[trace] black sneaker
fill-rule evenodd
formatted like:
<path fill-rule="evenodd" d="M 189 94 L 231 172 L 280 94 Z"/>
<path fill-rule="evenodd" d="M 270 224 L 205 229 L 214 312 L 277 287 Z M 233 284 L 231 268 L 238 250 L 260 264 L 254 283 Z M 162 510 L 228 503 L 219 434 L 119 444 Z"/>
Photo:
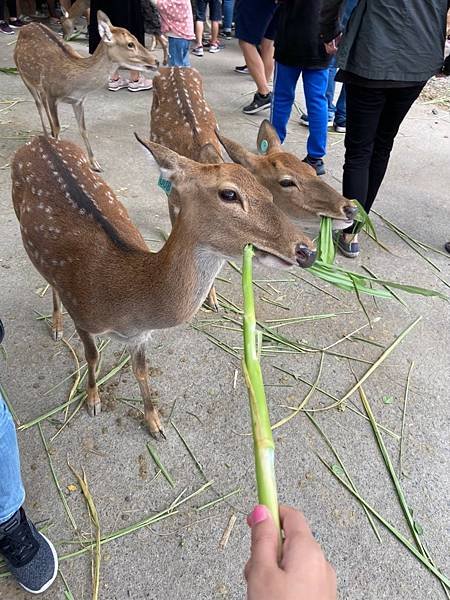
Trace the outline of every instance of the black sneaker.
<path fill-rule="evenodd" d="M 18 18 L 14 20 L 10 19 L 9 22 L 10 27 L 14 29 L 18 29 L 26 25 L 26 23 L 19 18 Z"/>
<path fill-rule="evenodd" d="M 272 99 L 272 93 L 270 92 L 266 95 L 262 95 L 258 92 L 256 92 L 253 101 L 248 105 L 243 108 L 243 112 L 246 114 L 254 114 L 266 109 L 270 108 Z"/>
<path fill-rule="evenodd" d="M 314 158 L 309 155 L 307 155 L 303 160 L 303 161 L 311 166 L 315 169 L 317 175 L 324 175 L 326 171 L 325 172 L 324 162 L 323 160 L 318 158 Z"/>
<path fill-rule="evenodd" d="M 220 37 L 225 39 L 230 40 L 232 39 L 232 34 L 231 30 L 222 30 L 219 35 Z"/>
<path fill-rule="evenodd" d="M 446 251 L 450 253 L 450 242 L 446 242 L 444 246 Z"/>
<path fill-rule="evenodd" d="M 45 536 L 37 531 L 32 522 L 28 520 L 24 511 L 21 507 L 7 522 L 0 525 L 0 554 L 4 557 L 7 566 L 20 585 L 27 591 L 34 594 L 39 594 L 48 589 L 55 579 L 58 571 L 58 560 L 55 548 Z"/>
<path fill-rule="evenodd" d="M 245 75 L 249 74 L 249 70 L 246 64 L 242 66 L 236 66 L 234 69 L 234 71 L 241 74 L 245 74 Z"/>

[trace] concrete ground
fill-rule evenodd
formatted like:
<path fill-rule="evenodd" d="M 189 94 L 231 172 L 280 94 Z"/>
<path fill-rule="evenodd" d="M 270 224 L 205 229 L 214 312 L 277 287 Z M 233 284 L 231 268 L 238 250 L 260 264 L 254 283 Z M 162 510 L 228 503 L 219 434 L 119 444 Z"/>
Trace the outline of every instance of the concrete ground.
<path fill-rule="evenodd" d="M 172 426 L 167 425 L 167 441 L 151 442 L 175 481 L 174 489 L 156 470 L 145 445 L 151 438 L 140 420 L 137 385 L 127 367 L 103 387 L 104 413 L 91 419 L 83 408 L 53 442 L 49 441 L 64 420 L 62 411 L 41 423 L 57 478 L 79 531 L 74 533 L 57 491 L 37 426 L 19 431 L 23 476 L 27 491 L 26 508 L 33 519 L 50 525 L 48 532 L 62 556 L 79 548 L 78 539 L 94 535 L 85 502 L 73 475 L 66 462 L 85 472 L 98 512 L 103 536 L 167 508 L 184 489 L 189 495 L 211 479 L 214 485 L 180 507 L 179 513 L 102 546 L 100 597 L 105 600 L 180 598 L 237 600 L 246 596 L 242 569 L 249 554 L 249 532 L 244 518 L 256 501 L 246 390 L 242 384 L 239 361 L 210 342 L 204 333 L 187 326 L 155 333 L 148 346 L 154 386 L 167 424 L 170 415 L 206 473 L 204 478 Z M 346 341 L 333 349 L 360 361 L 325 354 L 319 388 L 340 399 L 354 383 L 350 365 L 360 377 L 383 351 L 419 314 L 424 318 L 368 380 L 364 387 L 378 421 L 396 434 L 383 436 L 397 471 L 406 379 L 410 362 L 414 361 L 404 429 L 402 486 L 431 556 L 444 572 L 450 573 L 449 505 L 449 307 L 444 301 L 401 294 L 409 308 L 394 301 L 363 299 L 369 315 L 381 319 L 355 336 L 366 340 Z M 334 465 L 334 458 L 304 413 L 275 431 L 277 472 L 280 500 L 303 510 L 337 573 L 340 600 L 438 599 L 445 596 L 438 580 L 380 524 L 380 544 L 359 504 L 318 460 L 317 453 Z M 19 77 L 0 73 L 0 314 L 6 326 L 5 359 L 0 357 L 0 379 L 22 424 L 65 402 L 72 384 L 74 358 L 65 344 L 51 342 L 46 324 L 36 319 L 36 311 L 49 314 L 51 298 L 38 296 L 44 283 L 24 252 L 11 202 L 9 162 L 14 151 L 40 127 L 37 111 Z M 376 209 L 414 237 L 440 249 L 449 238 L 450 142 L 450 113 L 432 104 L 416 104 L 400 130 Z M 152 92 L 134 94 L 101 90 L 90 97 L 85 108 L 91 140 L 104 174 L 153 248 L 160 246 L 158 228 L 170 231 L 165 195 L 156 186 L 157 172 L 137 146 L 132 131 L 147 134 Z M 335 295 L 337 299 L 288 274 L 260 269 L 255 278 L 288 281 L 271 283 L 280 293 L 256 290 L 258 315 L 261 320 L 350 311 L 322 321 L 315 320 L 279 329 L 290 339 L 303 340 L 322 348 L 368 322 L 354 296 L 315 280 L 316 284 Z M 345 409 L 315 413 L 315 417 L 339 453 L 362 496 L 411 540 L 399 503 L 368 422 L 351 409 L 363 410 L 357 393 Z M 225 134 L 254 149 L 258 124 L 265 115 L 246 117 L 240 109 L 254 91 L 250 78 L 233 73 L 233 66 L 242 62 L 234 40 L 220 54 L 191 59 L 204 78 L 207 97 Z M 381 277 L 449 291 L 439 278 L 450 280 L 449 258 L 428 252 L 427 256 L 441 269 L 440 274 L 374 216 L 379 236 L 391 254 L 363 237 L 361 258 L 351 264 L 340 257 L 337 263 L 358 269 L 365 264 Z M 272 420 L 291 414 L 286 405 L 298 405 L 310 387 L 273 367 L 279 367 L 314 382 L 318 372 L 319 354 L 273 354 L 262 359 Z M 75 600 L 91 597 L 91 559 L 88 553 L 61 562 L 61 569 Z M 342 135 L 330 134 L 326 179 L 339 190 L 344 148 Z M 239 275 L 226 267 L 217 287 L 222 294 L 242 307 Z M 286 147 L 303 157 L 307 131 L 299 125 L 293 112 Z M 81 142 L 70 107 L 61 106 L 62 136 Z M 9 577 L 0 578 L 0 599 L 21 600 L 26 597 Z M 122 347 L 114 341 L 105 349 L 102 372 L 106 373 L 121 360 Z M 0 67 L 12 66 L 13 38 L 0 38 Z M 210 325 L 206 330 L 231 345 L 240 346 L 240 334 Z M 68 598 L 60 576 L 43 599 Z M 333 401 L 317 390 L 308 402 L 308 408 L 325 407 Z M 196 508 L 237 489 L 239 493 L 199 513 Z M 232 514 L 238 518 L 224 549 L 219 544 Z M 194 322 L 202 328 L 217 316 L 201 311 Z M 80 342 L 72 338 L 71 342 L 82 362 Z M 66 334 L 69 338 L 74 326 L 66 316 Z M 276 307 L 261 298 L 276 300 L 287 308 Z"/>

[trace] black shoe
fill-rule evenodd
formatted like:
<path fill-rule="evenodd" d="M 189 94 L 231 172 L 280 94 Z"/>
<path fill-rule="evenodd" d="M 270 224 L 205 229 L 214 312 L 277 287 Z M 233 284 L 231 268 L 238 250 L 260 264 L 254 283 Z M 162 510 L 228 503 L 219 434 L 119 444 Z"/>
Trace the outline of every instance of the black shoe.
<path fill-rule="evenodd" d="M 325 172 L 324 162 L 323 160 L 318 158 L 314 158 L 309 155 L 307 155 L 303 160 L 303 161 L 311 166 L 315 169 L 317 175 L 324 175 L 326 171 Z"/>
<path fill-rule="evenodd" d="M 249 70 L 246 64 L 242 66 L 236 66 L 234 69 L 235 72 L 242 74 L 249 74 Z"/>
<path fill-rule="evenodd" d="M 447 242 L 444 247 L 445 247 L 445 250 L 450 253 L 450 242 Z"/>
<path fill-rule="evenodd" d="M 272 93 L 270 92 L 264 96 L 257 92 L 256 91 L 253 101 L 248 105 L 243 108 L 243 112 L 246 114 L 254 114 L 266 109 L 270 108 L 272 99 Z"/>
<path fill-rule="evenodd" d="M 231 30 L 222 30 L 219 35 L 220 37 L 225 39 L 230 40 L 232 39 L 232 34 Z"/>
<path fill-rule="evenodd" d="M 21 507 L 6 523 L 0 524 L 0 554 L 4 557 L 7 566 L 20 585 L 29 592 L 35 594 L 41 593 L 48 589 L 55 579 L 58 571 L 58 560 L 55 548 L 47 538 L 38 532 L 32 522 L 28 520 L 24 511 Z"/>

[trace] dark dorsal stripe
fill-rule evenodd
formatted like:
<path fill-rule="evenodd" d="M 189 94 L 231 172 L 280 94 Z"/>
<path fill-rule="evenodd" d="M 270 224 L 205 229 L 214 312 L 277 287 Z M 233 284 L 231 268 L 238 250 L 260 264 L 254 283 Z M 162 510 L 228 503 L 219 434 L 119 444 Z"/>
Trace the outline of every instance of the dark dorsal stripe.
<path fill-rule="evenodd" d="M 79 183 L 69 169 L 64 163 L 58 151 L 48 139 L 42 136 L 39 141 L 45 144 L 48 150 L 55 167 L 55 171 L 59 173 L 67 187 L 67 192 L 72 200 L 80 210 L 84 211 L 86 215 L 91 215 L 117 247 L 124 251 L 131 251 L 132 247 L 122 239 L 119 233 L 114 226 L 108 220 L 94 203 L 89 194 L 81 188 Z"/>
<path fill-rule="evenodd" d="M 73 58 L 73 54 L 70 52 L 70 48 L 67 47 L 66 43 L 62 40 L 50 29 L 41 23 L 35 23 L 36 26 L 53 42 L 58 45 L 65 54 L 69 57 Z"/>

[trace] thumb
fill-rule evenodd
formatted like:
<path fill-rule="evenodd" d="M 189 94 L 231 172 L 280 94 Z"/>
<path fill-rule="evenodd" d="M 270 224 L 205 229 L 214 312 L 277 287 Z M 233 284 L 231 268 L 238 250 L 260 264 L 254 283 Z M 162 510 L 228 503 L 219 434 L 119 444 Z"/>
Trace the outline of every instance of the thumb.
<path fill-rule="evenodd" d="M 277 567 L 278 547 L 279 540 L 278 532 L 271 515 L 268 509 L 262 505 L 257 505 L 249 516 L 247 521 L 252 530 L 251 539 L 251 556 L 250 558 L 251 568 L 256 566 L 273 567 Z"/>

